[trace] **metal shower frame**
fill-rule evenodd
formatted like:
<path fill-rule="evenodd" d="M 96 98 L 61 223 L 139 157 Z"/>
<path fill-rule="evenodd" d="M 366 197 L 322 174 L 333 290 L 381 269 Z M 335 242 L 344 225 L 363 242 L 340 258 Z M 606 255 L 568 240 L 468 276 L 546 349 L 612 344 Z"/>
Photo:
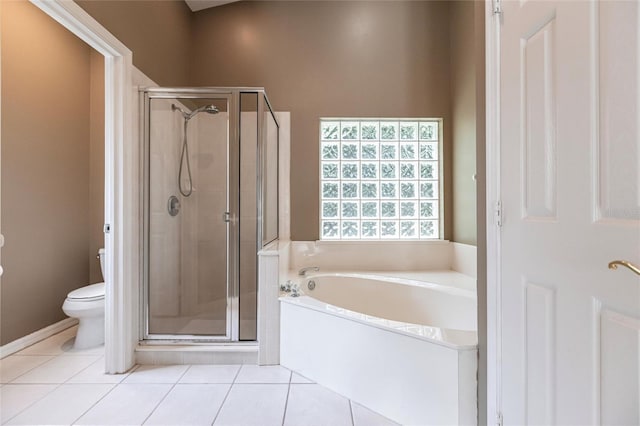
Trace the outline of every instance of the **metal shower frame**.
<path fill-rule="evenodd" d="M 264 184 L 265 132 L 265 113 L 269 111 L 278 129 L 278 151 L 279 149 L 279 124 L 264 88 L 256 87 L 201 87 L 197 88 L 183 87 L 170 88 L 158 87 L 140 88 L 141 97 L 143 153 L 141 163 L 143 187 L 141 195 L 142 214 L 141 221 L 142 244 L 141 253 L 143 261 L 142 276 L 140 331 L 141 339 L 149 343 L 165 343 L 169 342 L 188 343 L 218 343 L 239 342 L 239 328 L 240 314 L 239 310 L 240 284 L 239 276 L 240 260 L 240 154 L 241 132 L 241 95 L 246 94 L 254 94 L 258 95 L 257 116 L 257 154 L 256 169 L 257 215 L 256 256 L 260 249 L 278 238 L 279 228 L 275 238 L 269 241 L 263 241 L 263 195 L 267 189 Z M 222 335 L 201 336 L 197 335 L 149 334 L 149 272 L 150 176 L 150 105 L 152 99 L 227 99 L 229 122 L 227 147 L 227 206 L 230 217 L 227 228 L 227 284 L 226 333 Z M 265 102 L 259 101 L 261 95 Z"/>

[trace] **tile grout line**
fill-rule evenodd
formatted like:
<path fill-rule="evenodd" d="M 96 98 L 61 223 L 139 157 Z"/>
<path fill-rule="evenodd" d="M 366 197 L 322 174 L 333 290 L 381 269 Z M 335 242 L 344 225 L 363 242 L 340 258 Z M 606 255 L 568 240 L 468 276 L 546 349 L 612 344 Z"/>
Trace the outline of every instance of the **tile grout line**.
<path fill-rule="evenodd" d="M 45 394 L 40 398 L 30 404 L 11 417 L 1 424 L 7 424 L 8 422 L 24 412 L 25 411 L 30 408 L 60 387 L 63 384 L 55 384 L 48 383 L 43 385 L 54 385 L 54 388 L 50 391 Z M 26 385 L 41 385 L 39 384 L 32 384 L 30 383 Z"/>
<path fill-rule="evenodd" d="M 15 381 L 16 380 L 34 370 L 56 359 L 58 355 L 31 355 L 34 356 L 49 356 L 52 358 L 48 360 L 31 368 L 28 370 L 13 378 L 10 382 L 4 383 L 2 384 L 21 384 L 19 383 L 14 383 Z M 5 358 L 6 359 L 10 357 Z"/>
<path fill-rule="evenodd" d="M 173 390 L 181 379 L 182 379 L 187 372 L 191 369 L 192 365 L 189 365 L 185 370 L 172 385 L 165 395 L 158 402 L 148 415 L 146 416 L 144 420 L 141 424 L 144 425 L 162 403 Z"/>
<path fill-rule="evenodd" d="M 36 383 L 13 383 L 17 379 L 34 370 L 58 358 L 61 354 L 49 355 L 41 355 L 33 354 L 31 355 L 19 355 L 20 356 L 50 356 L 50 359 L 28 370 L 14 378 L 8 383 L 3 383 L 3 385 L 9 384 L 20 385 L 54 385 L 53 389 L 52 389 L 41 397 L 34 401 L 30 404 L 8 419 L 7 419 L 5 423 L 8 422 L 36 404 L 42 400 L 47 396 L 52 393 L 60 387 L 61 387 L 63 383 L 42 383 L 44 384 Z M 12 356 L 18 356 L 19 352 L 11 355 L 3 359 L 6 359 Z M 52 336 L 37 343 L 36 344 L 43 342 L 57 335 Z M 65 328 L 61 333 L 67 330 Z M 28 349 L 28 347 L 23 349 L 23 350 Z"/>
<path fill-rule="evenodd" d="M 355 424 L 353 412 L 353 407 L 351 399 L 349 399 L 349 406 L 350 410 L 351 422 L 352 426 L 355 426 Z"/>
<path fill-rule="evenodd" d="M 282 426 L 284 426 L 286 419 L 286 414 L 287 412 L 289 395 L 290 395 L 292 375 L 292 371 L 290 371 L 290 375 L 288 384 L 287 395 L 285 400 L 285 404 L 283 413 Z"/>
<path fill-rule="evenodd" d="M 139 368 L 139 365 L 136 365 L 119 383 L 115 383 L 113 387 L 100 398 L 96 401 L 86 410 L 77 418 L 71 423 L 72 425 L 77 424 L 78 421 L 91 410 L 101 401 L 105 398 L 119 386 L 126 377 L 135 371 Z"/>
<path fill-rule="evenodd" d="M 77 424 L 78 421 L 91 410 L 101 401 L 109 395 L 118 385 L 119 384 L 113 384 L 112 388 L 107 391 L 104 395 L 97 400 L 74 420 L 71 424 L 72 425 Z"/>
<path fill-rule="evenodd" d="M 34 401 L 30 404 L 8 419 L 7 419 L 5 423 L 8 422 L 22 413 L 40 401 L 60 387 L 63 383 L 14 383 L 17 379 L 23 376 L 31 371 L 44 365 L 56 359 L 60 355 L 31 355 L 34 356 L 51 356 L 52 358 L 28 370 L 14 378 L 8 383 L 3 383 L 3 385 L 11 384 L 16 385 L 54 385 L 54 388 L 45 394 L 40 398 Z M 14 356 L 15 354 L 9 355 Z"/>
<path fill-rule="evenodd" d="M 69 380 L 70 380 L 83 372 L 92 366 L 100 361 L 101 359 L 104 360 L 104 357 L 101 357 L 95 361 L 79 371 L 75 374 L 73 375 L 63 382 L 63 384 L 68 384 Z"/>
<path fill-rule="evenodd" d="M 233 379 L 231 385 L 230 383 L 229 388 L 226 393 L 224 398 L 217 411 L 211 424 L 211 426 L 213 426 L 219 415 L 234 385 L 237 378 L 241 371 L 244 364 L 241 364 Z"/>
<path fill-rule="evenodd" d="M 237 379 L 240 374 L 241 371 L 245 364 L 240 364 L 240 367 L 236 373 L 232 382 L 232 385 L 235 384 Z"/>

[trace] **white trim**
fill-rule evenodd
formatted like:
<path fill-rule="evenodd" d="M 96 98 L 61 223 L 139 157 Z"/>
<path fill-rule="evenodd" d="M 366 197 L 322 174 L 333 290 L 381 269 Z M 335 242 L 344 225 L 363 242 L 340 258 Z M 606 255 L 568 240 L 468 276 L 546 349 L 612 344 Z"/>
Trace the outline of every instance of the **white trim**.
<path fill-rule="evenodd" d="M 77 324 L 78 320 L 75 318 L 67 318 L 58 322 L 36 331 L 28 335 L 8 343 L 0 347 L 0 359 L 4 358 L 56 334 Z"/>
<path fill-rule="evenodd" d="M 290 158 L 291 144 L 290 139 L 291 131 L 290 122 L 291 124 L 290 112 L 286 111 L 276 111 L 275 115 L 279 125 L 279 158 L 278 162 L 279 182 L 279 190 L 278 199 L 279 203 L 278 212 L 279 212 L 278 237 L 278 241 L 290 241 L 290 215 L 291 211 L 290 194 Z"/>
<path fill-rule="evenodd" d="M 372 244 L 382 246 L 389 244 L 396 245 L 411 245 L 421 247 L 432 245 L 446 245 L 453 244 L 450 240 L 442 239 L 425 239 L 421 240 L 415 239 L 408 239 L 404 240 L 398 239 L 387 239 L 368 240 L 356 239 L 350 240 L 347 239 L 343 240 L 316 240 L 312 242 L 319 246 L 329 246 L 342 247 L 350 245 L 355 245 L 366 246 Z"/>
<path fill-rule="evenodd" d="M 476 289 L 477 287 L 477 247 L 478 246 L 454 242 L 451 245 L 452 250 L 451 259 L 451 270 L 473 278 L 476 282 Z"/>
<path fill-rule="evenodd" d="M 283 278 L 279 276 L 280 264 L 280 260 L 279 251 L 276 250 L 277 256 L 262 254 L 258 254 L 258 305 L 257 316 L 258 320 L 257 337 L 259 349 L 257 363 L 260 365 L 276 365 L 280 363 L 280 320 L 279 285 Z"/>
<path fill-rule="evenodd" d="M 138 205 L 138 142 L 133 138 L 131 114 L 133 110 L 131 91 L 132 52 L 79 6 L 71 0 L 31 0 L 31 2 L 89 45 L 105 56 L 105 222 L 110 224 L 111 232 L 105 234 L 105 279 L 107 283 L 105 299 L 105 371 L 109 373 L 125 372 L 133 365 L 135 347 L 137 343 L 137 295 L 135 291 L 139 281 L 138 246 L 139 242 Z"/>
<path fill-rule="evenodd" d="M 501 408 L 501 313 L 500 296 L 501 292 L 500 261 L 500 229 L 495 220 L 497 203 L 500 199 L 500 23 L 503 18 L 502 14 L 493 14 L 493 1 L 487 0 L 485 4 L 486 72 L 486 199 L 487 301 L 487 425 L 494 425 L 502 422 L 498 418 Z"/>

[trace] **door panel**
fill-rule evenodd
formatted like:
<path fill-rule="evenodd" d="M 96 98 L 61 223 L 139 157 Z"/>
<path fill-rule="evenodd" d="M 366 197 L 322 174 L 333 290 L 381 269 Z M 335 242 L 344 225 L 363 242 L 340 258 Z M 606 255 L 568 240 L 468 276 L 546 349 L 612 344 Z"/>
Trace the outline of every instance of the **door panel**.
<path fill-rule="evenodd" d="M 627 269 L 609 270 L 606 265 L 613 259 L 625 259 L 640 265 L 640 180 L 639 87 L 640 9 L 638 2 L 612 1 L 504 1 L 501 32 L 501 104 L 500 181 L 503 215 L 501 234 L 501 341 L 502 413 L 505 424 L 639 424 L 640 386 L 639 364 L 640 278 Z"/>
<path fill-rule="evenodd" d="M 629 149 L 629 145 L 640 139 L 639 117 L 640 113 L 639 97 L 640 89 L 640 8 L 636 2 L 606 1 L 593 5 L 594 30 L 598 39 L 593 45 L 594 53 L 592 65 L 597 76 L 594 97 L 596 101 L 597 118 L 594 122 L 596 168 L 594 172 L 596 187 L 597 219 L 640 220 L 640 195 L 637 184 L 640 179 L 638 150 Z"/>
<path fill-rule="evenodd" d="M 640 323 L 638 319 L 603 307 L 600 303 L 596 303 L 594 307 L 595 317 L 600 330 L 595 336 L 595 365 L 594 372 L 596 376 L 595 387 L 595 393 L 599 398 L 599 404 L 595 405 L 601 413 L 594 413 L 596 419 L 600 418 L 602 424 L 618 425 L 622 424 L 635 425 L 640 424 L 640 394 L 638 386 L 638 379 L 640 372 Z"/>
<path fill-rule="evenodd" d="M 521 125 L 522 161 L 522 172 L 523 218 L 541 218 L 554 219 L 556 215 L 556 175 L 555 171 L 556 157 L 555 118 L 555 48 L 555 17 L 551 16 L 540 28 L 536 28 L 532 33 L 522 38 L 520 44 L 521 101 L 522 121 Z"/>
<path fill-rule="evenodd" d="M 525 283 L 525 332 L 524 336 L 525 352 L 527 359 L 525 382 L 526 384 L 527 424 L 551 424 L 553 417 L 554 398 L 555 354 L 555 289 L 532 283 Z"/>
<path fill-rule="evenodd" d="M 230 258 L 229 242 L 230 224 L 224 220 L 225 212 L 230 211 L 230 197 L 237 197 L 237 192 L 229 193 L 230 160 L 229 111 L 230 96 L 222 95 L 206 98 L 160 96 L 147 99 L 149 117 L 147 162 L 148 180 L 146 184 L 148 217 L 147 231 L 148 245 L 146 251 L 148 255 L 146 291 L 148 300 L 145 339 L 171 339 L 176 336 L 196 340 L 231 340 L 230 282 L 228 273 Z M 169 208 L 171 199 L 179 201 L 178 210 L 171 212 Z M 218 112 L 214 114 L 201 110 L 208 105 L 214 105 Z M 185 130 L 187 138 L 185 148 Z"/>

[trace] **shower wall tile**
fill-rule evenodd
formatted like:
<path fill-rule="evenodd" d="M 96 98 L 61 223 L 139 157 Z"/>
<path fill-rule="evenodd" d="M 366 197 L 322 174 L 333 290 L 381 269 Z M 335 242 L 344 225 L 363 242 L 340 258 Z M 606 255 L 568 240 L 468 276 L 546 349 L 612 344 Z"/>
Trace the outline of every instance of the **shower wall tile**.
<path fill-rule="evenodd" d="M 179 311 L 180 255 L 180 241 L 182 213 L 172 218 L 167 211 L 167 201 L 172 194 L 180 197 L 177 186 L 179 158 L 182 136 L 182 117 L 171 109 L 171 103 L 178 103 L 176 100 L 153 100 L 150 130 L 150 248 L 149 252 L 150 270 L 150 308 L 153 315 L 169 316 L 177 315 Z"/>
<path fill-rule="evenodd" d="M 197 171 L 198 175 L 198 183 L 200 192 L 207 191 L 226 191 L 227 181 L 226 182 L 227 170 L 227 124 L 228 114 L 223 112 L 213 116 L 204 116 L 208 119 L 199 120 L 195 123 L 197 146 L 192 155 L 194 161 L 192 164 Z"/>
<path fill-rule="evenodd" d="M 241 242 L 240 247 L 241 264 L 240 277 L 240 296 L 239 300 L 240 306 L 240 337 L 243 339 L 255 340 L 257 337 L 257 261 L 255 241 L 251 242 Z"/>
<path fill-rule="evenodd" d="M 150 235 L 150 269 L 149 274 L 150 290 L 149 294 L 150 298 L 149 302 L 152 315 L 177 315 L 179 311 L 178 299 L 178 289 L 179 277 L 177 264 L 178 260 L 176 256 L 172 256 L 176 250 L 172 245 L 173 242 L 169 235 L 155 234 Z"/>
<path fill-rule="evenodd" d="M 227 293 L 226 286 L 226 248 L 220 241 L 216 242 L 212 241 L 202 241 L 198 243 L 198 259 L 197 294 L 198 296 L 197 301 L 200 306 L 213 301 L 223 301 L 220 312 L 210 312 L 210 314 L 216 314 L 221 315 L 223 319 L 226 312 L 226 297 Z"/>

